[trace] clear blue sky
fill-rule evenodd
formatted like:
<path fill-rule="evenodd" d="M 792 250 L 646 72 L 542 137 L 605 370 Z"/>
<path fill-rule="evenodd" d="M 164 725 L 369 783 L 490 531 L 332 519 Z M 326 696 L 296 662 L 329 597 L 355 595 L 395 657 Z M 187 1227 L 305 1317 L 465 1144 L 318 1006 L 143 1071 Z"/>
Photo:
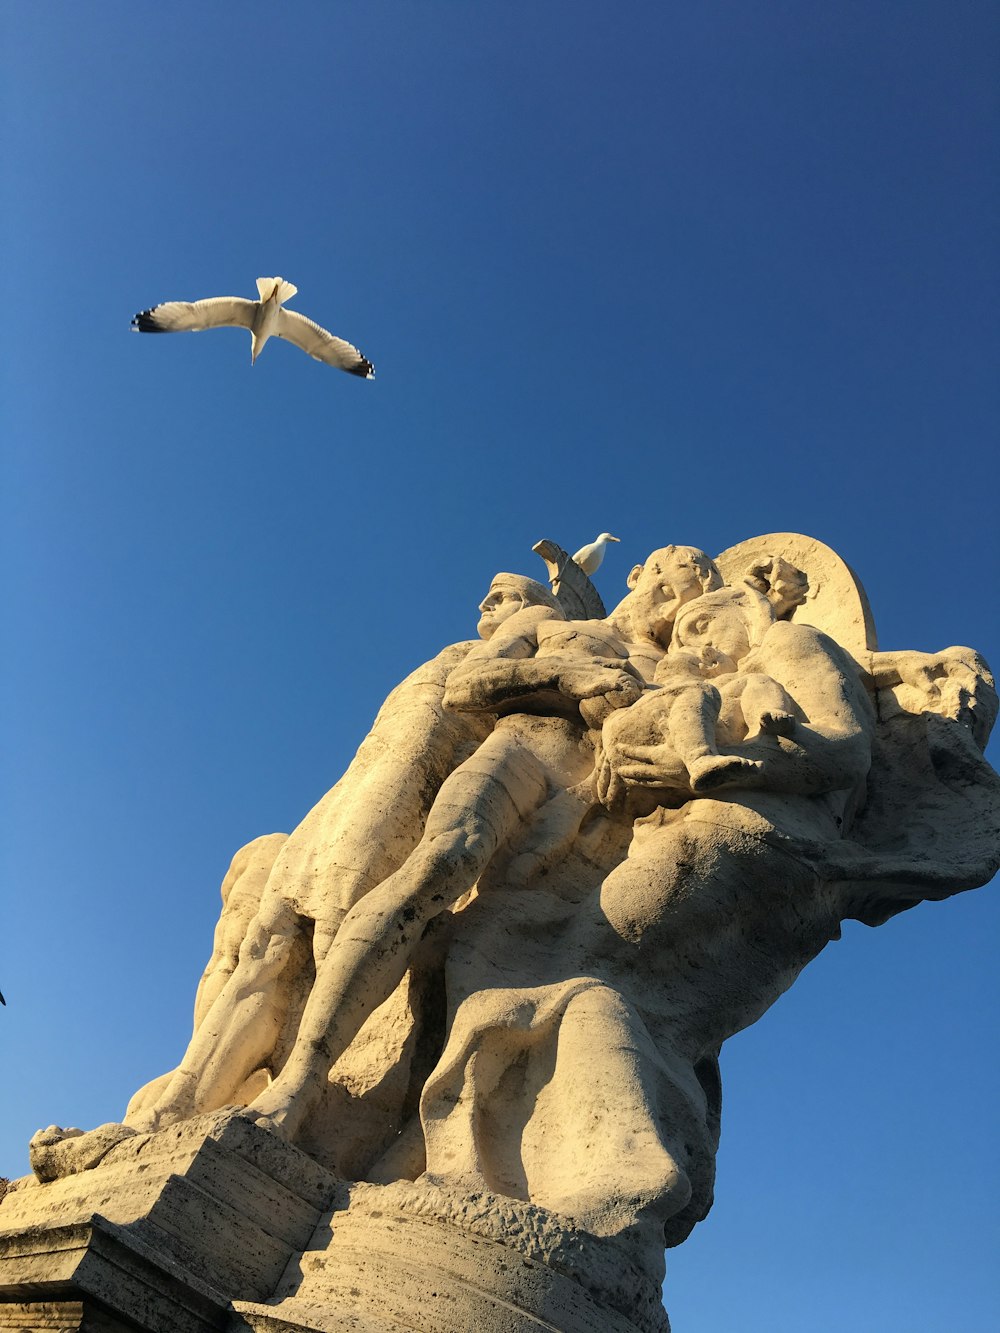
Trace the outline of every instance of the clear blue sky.
<path fill-rule="evenodd" d="M 86 1127 L 120 1117 L 131 1091 L 180 1057 L 230 855 L 258 833 L 291 829 L 343 770 L 389 687 L 445 643 L 470 636 L 477 604 L 495 570 L 542 572 L 530 545 L 543 535 L 573 549 L 606 528 L 620 535 L 597 579 L 612 605 L 632 564 L 666 541 L 719 550 L 756 533 L 794 529 L 831 543 L 864 578 L 885 648 L 972 644 L 998 663 L 997 578 L 999 11 L 985 0 L 910 0 L 484 3 L 56 3 L 3 7 L 5 307 L 2 346 L 4 624 L 4 919 L 0 1171 L 23 1173 L 30 1132 L 52 1121 Z M 984 1333 L 997 1325 L 997 893 L 985 890 L 907 913 L 877 931 L 850 926 L 765 1019 L 724 1051 L 724 1135 L 715 1212 L 668 1261 L 667 1301 L 677 1333 Z M 299 285 L 295 307 L 358 345 L 377 365 L 374 383 L 349 378 L 274 342 L 252 370 L 244 332 L 153 338 L 129 335 L 130 315 L 158 301 L 255 292 L 254 278 L 277 272 Z"/>

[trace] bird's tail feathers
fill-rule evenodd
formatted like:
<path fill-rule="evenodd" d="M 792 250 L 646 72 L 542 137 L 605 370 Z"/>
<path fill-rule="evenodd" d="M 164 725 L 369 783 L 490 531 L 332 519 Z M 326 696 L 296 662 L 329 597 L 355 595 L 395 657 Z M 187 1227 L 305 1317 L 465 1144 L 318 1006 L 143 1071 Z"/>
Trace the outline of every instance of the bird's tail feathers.
<path fill-rule="evenodd" d="M 269 299 L 277 289 L 279 302 L 284 302 L 291 299 L 297 292 L 297 287 L 291 283 L 286 281 L 280 277 L 259 277 L 256 282 L 261 302 Z"/>

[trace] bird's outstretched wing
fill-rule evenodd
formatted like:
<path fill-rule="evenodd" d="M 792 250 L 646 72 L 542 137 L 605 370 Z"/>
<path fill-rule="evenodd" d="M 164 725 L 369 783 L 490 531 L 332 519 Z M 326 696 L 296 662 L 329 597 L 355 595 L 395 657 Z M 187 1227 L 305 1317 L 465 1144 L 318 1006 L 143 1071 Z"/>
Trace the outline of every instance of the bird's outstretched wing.
<path fill-rule="evenodd" d="M 251 329 L 259 304 L 251 300 L 234 297 L 220 297 L 191 302 L 173 302 L 163 303 L 136 314 L 133 318 L 131 326 L 134 331 L 153 333 L 180 331 L 193 331 L 221 327 L 238 327 Z"/>
<path fill-rule="evenodd" d="M 274 329 L 275 335 L 291 342 L 317 360 L 364 378 L 374 378 L 374 367 L 360 351 L 348 342 L 335 336 L 299 313 L 281 308 Z"/>

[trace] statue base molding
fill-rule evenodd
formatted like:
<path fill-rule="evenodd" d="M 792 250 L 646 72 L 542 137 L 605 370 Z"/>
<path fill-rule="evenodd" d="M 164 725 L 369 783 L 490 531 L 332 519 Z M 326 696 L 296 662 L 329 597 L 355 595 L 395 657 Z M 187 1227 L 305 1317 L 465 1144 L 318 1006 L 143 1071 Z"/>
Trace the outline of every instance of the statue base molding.
<path fill-rule="evenodd" d="M 29 1177 L 13 1183 L 0 1205 L 0 1330 L 147 1330 L 151 1333 L 195 1333 L 229 1327 L 232 1299 L 265 1299 L 275 1288 L 290 1258 L 307 1245 L 321 1215 L 344 1185 L 296 1149 L 232 1110 L 195 1119 L 156 1134 L 131 1136 L 114 1147 L 96 1168 L 42 1184 Z"/>
<path fill-rule="evenodd" d="M 42 1184 L 30 1177 L 14 1183 L 0 1205 L 0 1331 L 75 1333 L 340 1333 L 397 1333 L 401 1327 L 436 1333 L 473 1329 L 490 1333 L 670 1333 L 657 1288 L 643 1281 L 618 1245 L 582 1231 L 566 1218 L 529 1204 L 485 1194 L 463 1198 L 421 1183 L 347 1184 L 241 1113 L 230 1108 L 150 1135 L 135 1135 L 115 1145 L 97 1167 Z M 640 1310 L 635 1308 L 636 1287 L 646 1289 Z"/>
<path fill-rule="evenodd" d="M 436 1333 L 470 1329 L 490 1333 L 670 1333 L 657 1286 L 643 1281 L 619 1246 L 573 1228 L 572 1221 L 543 1209 L 487 1194 L 462 1199 L 424 1184 L 398 1182 L 385 1186 L 361 1183 L 350 1186 L 346 1208 L 340 1202 L 323 1217 L 307 1250 L 289 1265 L 272 1298 L 264 1303 L 234 1301 L 234 1307 L 252 1333 L 330 1333 L 347 1328 L 363 1333 L 396 1333 L 401 1327 Z M 636 1309 L 635 1290 L 645 1288 L 645 1298 Z"/>
<path fill-rule="evenodd" d="M 65 1227 L 38 1227 L 0 1240 L 0 1301 L 0 1329 L 28 1333 L 50 1330 L 66 1333 L 133 1333 L 138 1329 L 167 1333 L 207 1333 L 224 1327 L 225 1305 L 214 1292 L 171 1261 L 166 1253 L 157 1253 L 124 1228 L 95 1215 L 91 1223 Z"/>

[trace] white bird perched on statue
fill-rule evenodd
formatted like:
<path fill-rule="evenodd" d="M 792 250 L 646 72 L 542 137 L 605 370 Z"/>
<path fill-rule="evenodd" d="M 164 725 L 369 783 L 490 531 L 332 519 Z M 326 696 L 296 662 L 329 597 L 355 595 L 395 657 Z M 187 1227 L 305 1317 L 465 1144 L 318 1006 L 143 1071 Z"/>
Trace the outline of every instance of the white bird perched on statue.
<path fill-rule="evenodd" d="M 618 543 L 621 540 L 604 531 L 593 542 L 584 546 L 572 556 L 572 560 L 589 576 L 596 572 L 603 560 L 608 541 Z"/>
<path fill-rule="evenodd" d="M 219 297 L 190 302 L 167 302 L 134 315 L 131 326 L 134 331 L 152 333 L 201 330 L 222 327 L 238 327 L 250 330 L 252 339 L 252 365 L 256 360 L 270 336 L 276 336 L 289 341 L 317 360 L 364 378 L 374 378 L 374 366 L 353 345 L 333 335 L 301 314 L 284 309 L 283 302 L 291 299 L 298 291 L 294 285 L 280 277 L 256 279 L 260 299 L 256 301 L 237 297 Z"/>

